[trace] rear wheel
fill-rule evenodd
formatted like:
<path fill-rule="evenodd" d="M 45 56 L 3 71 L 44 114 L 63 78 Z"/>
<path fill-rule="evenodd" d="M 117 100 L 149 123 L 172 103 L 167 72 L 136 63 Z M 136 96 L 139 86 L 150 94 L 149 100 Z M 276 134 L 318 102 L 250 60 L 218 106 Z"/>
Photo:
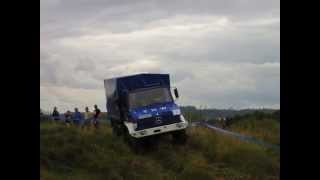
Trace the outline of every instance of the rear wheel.
<path fill-rule="evenodd" d="M 187 140 L 187 134 L 185 129 L 183 130 L 181 130 L 172 132 L 172 135 L 173 143 L 178 144 L 186 144 Z"/>

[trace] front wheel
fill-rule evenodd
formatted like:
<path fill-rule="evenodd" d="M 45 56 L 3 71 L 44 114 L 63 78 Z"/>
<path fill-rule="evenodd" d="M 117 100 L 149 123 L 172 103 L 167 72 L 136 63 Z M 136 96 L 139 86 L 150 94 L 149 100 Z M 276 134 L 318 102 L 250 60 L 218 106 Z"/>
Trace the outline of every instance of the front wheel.
<path fill-rule="evenodd" d="M 117 123 L 119 122 L 111 121 L 112 133 L 114 136 L 118 137 L 122 135 L 122 128 L 121 124 Z"/>
<path fill-rule="evenodd" d="M 130 135 L 128 129 L 127 131 L 127 127 L 126 129 L 125 127 L 124 134 L 123 138 L 124 140 L 130 147 L 134 152 L 139 153 L 141 150 L 141 141 L 139 139 L 135 138 Z"/>
<path fill-rule="evenodd" d="M 187 134 L 185 128 L 184 130 L 181 130 L 172 132 L 172 138 L 174 143 L 177 144 L 186 144 L 188 136 L 187 138 Z"/>

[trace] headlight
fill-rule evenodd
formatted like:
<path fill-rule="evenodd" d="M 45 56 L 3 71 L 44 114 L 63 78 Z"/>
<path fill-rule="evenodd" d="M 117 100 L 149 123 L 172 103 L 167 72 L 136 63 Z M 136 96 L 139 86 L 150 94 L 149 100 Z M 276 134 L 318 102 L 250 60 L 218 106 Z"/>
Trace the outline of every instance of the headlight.
<path fill-rule="evenodd" d="M 136 129 L 137 127 L 137 123 L 133 123 L 133 129 Z"/>
<path fill-rule="evenodd" d="M 174 109 L 176 110 L 172 110 L 173 115 L 180 115 L 181 113 L 180 109 Z"/>
<path fill-rule="evenodd" d="M 142 114 L 144 115 L 140 115 L 139 114 L 138 119 L 143 119 L 152 117 L 152 115 L 150 114 Z"/>
<path fill-rule="evenodd" d="M 143 131 L 140 131 L 139 134 L 141 135 L 145 135 L 147 133 L 144 129 Z"/>
<path fill-rule="evenodd" d="M 185 125 L 182 123 L 178 123 L 177 122 L 176 127 L 181 128 Z"/>

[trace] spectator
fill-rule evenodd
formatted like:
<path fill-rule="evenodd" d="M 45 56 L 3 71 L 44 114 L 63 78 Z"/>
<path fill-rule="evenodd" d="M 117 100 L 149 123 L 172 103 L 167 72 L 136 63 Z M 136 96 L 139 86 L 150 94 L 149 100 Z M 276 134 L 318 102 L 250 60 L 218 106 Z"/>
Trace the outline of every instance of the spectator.
<path fill-rule="evenodd" d="M 75 111 L 73 115 L 73 123 L 76 125 L 80 125 L 80 122 L 81 124 L 83 117 L 82 119 L 82 115 L 78 110 L 78 108 L 75 108 Z"/>
<path fill-rule="evenodd" d="M 60 114 L 57 109 L 57 107 L 54 107 L 54 109 L 52 115 L 54 121 L 56 121 L 60 120 Z"/>
<path fill-rule="evenodd" d="M 65 114 L 65 122 L 68 127 L 71 123 L 71 112 L 68 110 Z"/>
<path fill-rule="evenodd" d="M 84 120 L 83 127 L 86 126 L 87 126 L 87 127 L 91 125 L 92 113 L 90 112 L 88 107 L 86 107 L 85 110 L 84 116 Z"/>
<path fill-rule="evenodd" d="M 94 110 L 93 123 L 96 129 L 97 128 L 98 128 L 99 123 L 98 119 L 100 115 L 101 112 L 97 105 L 94 105 Z"/>

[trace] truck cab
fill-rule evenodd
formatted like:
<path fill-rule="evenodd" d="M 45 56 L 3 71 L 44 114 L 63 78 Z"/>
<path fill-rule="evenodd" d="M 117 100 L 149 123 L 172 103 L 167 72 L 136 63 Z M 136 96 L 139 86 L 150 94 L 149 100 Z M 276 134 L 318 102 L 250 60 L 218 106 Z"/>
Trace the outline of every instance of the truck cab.
<path fill-rule="evenodd" d="M 188 126 L 188 123 L 183 116 L 179 107 L 174 100 L 179 97 L 178 90 L 174 87 L 174 92 L 175 98 L 173 96 L 171 92 L 172 87 L 170 85 L 169 74 L 139 74 L 135 75 L 108 79 L 104 81 L 107 103 L 106 103 L 108 114 L 108 118 L 110 121 L 114 134 L 129 136 L 129 138 L 138 139 L 149 136 L 166 133 L 171 133 L 176 140 L 185 141 L 186 137 L 185 130 Z"/>

